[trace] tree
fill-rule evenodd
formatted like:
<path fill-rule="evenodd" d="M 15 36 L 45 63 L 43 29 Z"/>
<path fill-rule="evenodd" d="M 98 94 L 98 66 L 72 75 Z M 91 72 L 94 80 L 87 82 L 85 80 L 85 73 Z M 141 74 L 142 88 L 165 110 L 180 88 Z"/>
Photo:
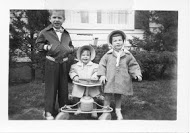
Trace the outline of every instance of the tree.
<path fill-rule="evenodd" d="M 36 48 L 35 41 L 37 36 L 39 32 L 47 26 L 49 25 L 49 19 L 48 21 L 49 15 L 49 14 L 47 10 L 11 10 L 10 13 L 11 16 L 10 21 L 10 42 L 9 46 L 10 46 L 9 50 L 10 56 L 10 65 L 14 63 L 13 57 L 17 56 L 18 57 L 22 57 L 24 56 L 29 57 L 30 61 L 31 60 L 28 65 L 30 66 L 31 70 L 32 80 L 36 79 L 35 78 L 35 69 L 37 65 L 36 65 L 39 61 L 40 60 L 39 53 L 36 53 Z M 21 52 L 19 54 L 14 51 L 18 48 Z"/>
<path fill-rule="evenodd" d="M 158 42 L 161 46 L 160 52 L 161 51 L 170 51 L 172 52 L 177 50 L 177 43 L 178 39 L 177 38 L 178 22 L 178 12 L 176 11 L 157 11 L 155 12 L 154 13 L 154 18 L 153 16 L 152 21 L 156 23 L 161 25 L 161 27 L 159 27 L 160 32 L 156 34 L 155 39 L 156 37 L 158 41 L 159 39 L 159 42 Z"/>
<path fill-rule="evenodd" d="M 140 28 L 144 30 L 143 40 L 141 40 L 138 38 L 134 37 L 134 39 L 129 41 L 132 45 L 133 46 L 142 48 L 148 51 L 170 51 L 172 52 L 177 50 L 177 40 L 178 20 L 178 12 L 174 11 L 136 11 L 135 14 L 135 28 Z M 156 32 L 152 32 L 150 29 L 149 24 L 151 23 L 155 23 L 158 25 L 157 30 Z"/>
<path fill-rule="evenodd" d="M 150 16 L 150 12 L 148 11 L 137 11 L 139 10 L 135 11 L 135 29 L 138 29 L 149 30 L 149 24 Z"/>
<path fill-rule="evenodd" d="M 152 41 L 152 39 L 153 33 L 151 33 L 150 28 L 149 26 L 152 15 L 152 12 L 148 11 L 136 11 L 135 14 L 135 29 L 142 29 L 144 32 L 143 36 L 143 40 L 142 40 L 137 37 L 135 37 L 131 40 L 128 41 L 132 44 L 133 47 L 142 48 L 148 51 L 149 51 L 154 48 Z"/>
<path fill-rule="evenodd" d="M 143 65 L 141 65 L 145 68 L 144 74 L 143 72 L 144 77 L 149 76 L 154 76 L 156 75 L 149 72 L 151 71 L 155 71 L 155 72 L 159 70 L 159 74 L 157 74 L 161 77 L 163 77 L 165 71 L 169 68 L 170 68 L 176 64 L 177 60 L 177 43 L 178 17 L 178 12 L 174 11 L 136 11 L 135 14 L 135 28 L 144 30 L 143 39 L 138 39 L 140 38 L 136 37 L 128 41 L 132 44 L 132 46 L 146 50 L 146 54 L 145 52 L 146 57 L 141 56 L 143 55 L 143 51 L 141 51 L 140 53 L 142 52 L 142 55 L 140 54 L 139 59 Z M 157 27 L 156 27 L 152 29 L 148 26 L 152 23 L 157 24 Z M 155 57 L 150 55 L 156 55 Z M 159 69 L 155 67 L 159 66 Z M 153 51 L 154 52 L 149 52 L 149 51 Z M 156 58 L 158 59 L 156 62 Z"/>

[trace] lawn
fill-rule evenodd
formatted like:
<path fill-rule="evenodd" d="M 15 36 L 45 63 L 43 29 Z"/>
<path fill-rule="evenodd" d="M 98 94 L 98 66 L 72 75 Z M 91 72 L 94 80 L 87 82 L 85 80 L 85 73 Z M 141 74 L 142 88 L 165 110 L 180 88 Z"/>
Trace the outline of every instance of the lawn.
<path fill-rule="evenodd" d="M 129 97 L 124 96 L 122 103 L 122 110 L 123 116 L 125 120 L 176 120 L 177 112 L 177 80 L 158 80 L 156 81 L 151 81 L 133 82 L 134 88 L 134 95 Z M 10 120 L 43 120 L 42 116 L 44 104 L 44 83 L 38 82 L 34 82 L 30 83 L 22 84 L 17 85 L 9 86 L 9 112 L 8 112 Z M 71 120 L 97 120 L 90 117 L 90 115 L 82 114 L 75 116 L 71 114 L 70 117 Z M 112 119 L 115 120 L 116 118 L 114 111 L 112 113 Z M 114 108 L 114 103 L 112 102 L 110 106 Z M 69 83 L 69 87 L 71 91 L 71 86 Z"/>

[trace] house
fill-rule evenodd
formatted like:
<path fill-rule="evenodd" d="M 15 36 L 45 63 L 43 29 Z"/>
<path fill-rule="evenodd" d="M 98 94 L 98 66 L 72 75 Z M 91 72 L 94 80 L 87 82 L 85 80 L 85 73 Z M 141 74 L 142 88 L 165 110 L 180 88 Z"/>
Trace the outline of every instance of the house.
<path fill-rule="evenodd" d="M 63 25 L 69 32 L 71 36 L 71 38 L 75 47 L 79 47 L 86 44 L 96 45 L 100 46 L 107 43 L 107 37 L 110 32 L 115 29 L 119 29 L 124 31 L 125 32 L 128 39 L 132 39 L 134 35 L 135 36 L 141 38 L 143 37 L 143 30 L 137 29 L 135 29 L 135 11 L 133 10 L 65 10 L 65 15 L 66 19 L 64 24 Z M 130 47 L 131 46 L 127 40 L 126 43 L 126 47 Z"/>

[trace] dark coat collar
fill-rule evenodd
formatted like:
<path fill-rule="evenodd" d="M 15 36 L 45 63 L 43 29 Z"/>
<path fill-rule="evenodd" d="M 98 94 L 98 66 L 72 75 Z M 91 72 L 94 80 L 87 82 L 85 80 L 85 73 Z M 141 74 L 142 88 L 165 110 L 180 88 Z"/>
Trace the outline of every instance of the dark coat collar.
<path fill-rule="evenodd" d="M 44 29 L 47 31 L 54 30 L 53 27 L 53 25 L 51 23 L 49 26 Z M 65 32 L 69 33 L 68 32 L 62 27 L 64 29 L 64 33 Z"/>

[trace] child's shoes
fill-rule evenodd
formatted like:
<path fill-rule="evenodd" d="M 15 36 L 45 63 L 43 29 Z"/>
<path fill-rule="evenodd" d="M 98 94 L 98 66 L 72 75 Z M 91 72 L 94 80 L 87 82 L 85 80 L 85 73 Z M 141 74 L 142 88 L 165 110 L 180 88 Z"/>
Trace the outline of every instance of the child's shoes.
<path fill-rule="evenodd" d="M 102 120 L 111 120 L 111 114 L 109 113 L 105 113 L 105 112 L 97 119 Z"/>
<path fill-rule="evenodd" d="M 96 118 L 98 117 L 97 112 L 93 112 L 91 115 L 91 117 Z"/>
<path fill-rule="evenodd" d="M 75 111 L 74 115 L 79 115 L 81 112 L 80 108 L 78 108 L 76 112 Z"/>
<path fill-rule="evenodd" d="M 54 118 L 50 112 L 44 112 L 43 117 L 47 120 L 54 120 Z"/>
<path fill-rule="evenodd" d="M 115 111 L 117 118 L 117 120 L 123 120 L 123 117 L 121 113 L 121 108 L 116 108 Z"/>
<path fill-rule="evenodd" d="M 69 118 L 69 113 L 61 112 L 59 112 L 55 118 L 55 120 L 68 120 Z"/>

